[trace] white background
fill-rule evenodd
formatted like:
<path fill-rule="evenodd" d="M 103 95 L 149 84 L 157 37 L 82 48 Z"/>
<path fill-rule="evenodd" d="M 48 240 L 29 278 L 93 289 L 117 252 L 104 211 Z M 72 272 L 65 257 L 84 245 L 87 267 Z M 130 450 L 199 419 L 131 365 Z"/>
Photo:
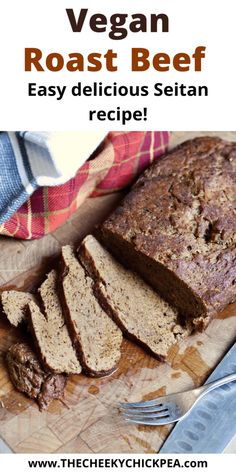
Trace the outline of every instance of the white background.
<path fill-rule="evenodd" d="M 119 122 L 88 122 L 88 109 L 115 109 L 118 105 L 123 109 L 138 109 L 148 107 L 148 120 L 137 122 L 132 121 L 127 124 L 125 129 L 210 130 L 236 130 L 235 108 L 236 98 L 236 69 L 235 60 L 236 34 L 235 21 L 236 5 L 235 0 L 161 0 L 133 1 L 121 0 L 117 1 L 65 0 L 8 0 L 1 4 L 0 27 L 1 73 L 0 78 L 0 129 L 11 130 L 21 129 L 36 130 L 97 130 L 124 129 Z M 73 97 L 68 91 L 63 100 L 58 101 L 53 97 L 27 97 L 27 82 L 35 82 L 39 85 L 67 85 L 68 89 L 79 81 L 85 85 L 98 81 L 105 83 L 135 84 L 148 85 L 151 91 L 154 83 L 159 82 L 170 85 L 176 81 L 188 85 L 206 84 L 209 89 L 209 97 L 155 97 L 115 98 Z M 127 38 L 120 41 L 109 40 L 108 33 L 95 33 L 90 30 L 87 21 L 82 33 L 73 33 L 64 8 L 74 8 L 76 14 L 82 8 L 89 8 L 89 13 L 104 13 L 108 17 L 114 13 L 162 13 L 167 13 L 170 21 L 170 33 L 129 33 Z M 87 72 L 24 72 L 24 47 L 36 47 L 44 51 L 45 55 L 56 51 L 66 55 L 72 52 L 79 52 L 86 55 L 93 51 L 104 53 L 110 48 L 117 52 L 119 72 L 110 73 L 103 70 L 97 73 Z M 131 47 L 147 47 L 152 53 L 165 52 L 171 56 L 182 51 L 192 55 L 197 46 L 206 46 L 206 58 L 203 62 L 203 72 L 157 72 L 152 68 L 147 72 L 130 72 Z"/>
<path fill-rule="evenodd" d="M 69 454 L 7 454 L 1 456 L 1 470 L 6 471 L 15 469 L 19 472 L 29 472 L 31 469 L 35 472 L 42 470 L 46 472 L 60 469 L 64 472 L 72 471 L 109 472 L 127 472 L 134 471 L 149 472 L 155 470 L 165 472 L 172 470 L 176 472 L 181 470 L 191 472 L 195 471 L 210 472 L 220 472 L 223 470 L 230 472 L 235 472 L 235 455 L 231 454 L 219 455 L 221 454 L 159 454 L 157 455 L 143 454 Z M 149 467 L 130 467 L 126 467 L 124 463 L 122 467 L 117 466 L 112 468 L 106 467 L 99 467 L 94 465 L 89 468 L 83 467 L 80 463 L 79 467 L 74 466 L 72 461 L 70 466 L 62 465 L 61 459 L 71 461 L 88 459 L 92 461 L 100 461 L 113 460 L 117 459 L 123 461 L 130 460 L 159 460 L 159 466 L 151 469 L 149 461 Z M 42 467 L 28 467 L 28 461 L 58 461 L 58 466 L 53 468 L 48 466 Z M 207 467 L 196 467 L 196 461 L 207 461 Z M 175 460 L 179 461 L 183 468 L 174 466 Z M 188 461 L 188 465 L 184 466 L 185 461 Z M 166 460 L 166 464 L 160 463 L 160 462 Z M 167 463 L 168 459 L 170 462 L 168 467 Z"/>

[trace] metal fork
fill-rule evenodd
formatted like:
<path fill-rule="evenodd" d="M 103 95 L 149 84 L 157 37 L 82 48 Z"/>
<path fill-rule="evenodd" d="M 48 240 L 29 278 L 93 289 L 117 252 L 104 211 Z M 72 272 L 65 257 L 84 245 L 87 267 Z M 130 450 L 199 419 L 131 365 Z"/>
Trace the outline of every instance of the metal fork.
<path fill-rule="evenodd" d="M 218 380 L 204 385 L 198 388 L 189 391 L 163 396 L 150 401 L 137 402 L 133 403 L 120 403 L 119 406 L 120 411 L 126 420 L 133 423 L 148 425 L 163 425 L 179 421 L 184 417 L 188 415 L 192 409 L 201 398 L 209 392 L 223 385 L 236 380 L 236 373 L 234 373 Z"/>

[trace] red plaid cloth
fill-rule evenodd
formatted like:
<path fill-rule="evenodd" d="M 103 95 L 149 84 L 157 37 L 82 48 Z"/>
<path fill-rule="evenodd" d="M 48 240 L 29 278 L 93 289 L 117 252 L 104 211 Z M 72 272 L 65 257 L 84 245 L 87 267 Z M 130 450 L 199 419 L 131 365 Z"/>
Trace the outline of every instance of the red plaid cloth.
<path fill-rule="evenodd" d="M 156 158 L 165 152 L 169 139 L 169 132 L 110 132 L 93 156 L 80 168 L 75 177 L 65 184 L 54 187 L 45 187 L 37 189 L 25 204 L 20 207 L 9 220 L 0 226 L 0 234 L 23 239 L 35 239 L 51 232 L 64 223 L 68 218 L 82 203 L 89 196 L 95 197 L 121 190 L 128 185 Z"/>

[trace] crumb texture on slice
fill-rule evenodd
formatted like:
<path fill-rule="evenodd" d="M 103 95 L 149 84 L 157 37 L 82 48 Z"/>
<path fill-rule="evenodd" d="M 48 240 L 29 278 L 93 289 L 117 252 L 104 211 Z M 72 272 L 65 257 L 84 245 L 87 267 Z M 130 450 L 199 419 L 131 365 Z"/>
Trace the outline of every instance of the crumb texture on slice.
<path fill-rule="evenodd" d="M 84 240 L 79 249 L 79 257 L 82 263 L 90 275 L 96 282 L 96 294 L 101 303 L 108 311 L 127 336 L 149 349 L 157 358 L 164 359 L 168 352 L 169 347 L 179 339 L 188 335 L 190 331 L 179 324 L 177 311 L 166 302 L 136 274 L 126 269 L 111 256 L 93 236 L 89 235 Z"/>
<path fill-rule="evenodd" d="M 105 312 L 100 305 L 94 295 L 93 287 L 94 283 L 92 279 L 86 275 L 85 271 L 79 262 L 70 246 L 64 246 L 62 249 L 62 261 L 63 271 L 62 282 L 63 304 L 74 343 L 77 347 L 82 366 L 87 373 L 95 376 L 104 375 L 111 372 L 115 369 L 120 357 L 120 349 L 122 341 L 122 334 L 120 330 Z"/>
<path fill-rule="evenodd" d="M 25 310 L 27 306 L 30 301 L 35 299 L 34 295 L 30 294 L 30 293 L 13 290 L 3 291 L 1 295 L 2 308 L 7 318 L 12 325 L 16 327 L 25 319 Z"/>
<path fill-rule="evenodd" d="M 71 374 L 69 373 L 79 374 L 81 371 L 81 367 L 71 340 L 64 318 L 57 292 L 57 276 L 56 271 L 52 270 L 48 275 L 46 279 L 39 289 L 43 309 L 41 310 L 37 304 L 32 300 L 29 304 L 29 311 L 30 325 L 40 354 L 44 365 L 54 372 Z"/>

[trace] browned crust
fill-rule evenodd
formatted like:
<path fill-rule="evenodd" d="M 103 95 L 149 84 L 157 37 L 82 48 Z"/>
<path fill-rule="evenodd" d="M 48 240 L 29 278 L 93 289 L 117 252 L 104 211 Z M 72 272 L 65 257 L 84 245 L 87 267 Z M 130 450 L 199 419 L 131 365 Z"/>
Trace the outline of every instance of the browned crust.
<path fill-rule="evenodd" d="M 137 249 L 133 243 L 132 238 L 123 236 L 123 231 L 129 233 L 129 227 L 132 233 L 132 215 L 135 210 L 135 202 L 138 202 L 139 195 L 139 191 L 145 183 L 150 181 L 157 179 L 158 173 L 154 173 L 156 168 L 167 165 L 167 171 L 171 167 L 170 154 L 180 159 L 189 157 L 190 161 L 189 166 L 191 170 L 191 153 L 193 154 L 193 165 L 196 160 L 196 156 L 199 152 L 199 158 L 203 159 L 205 154 L 210 156 L 214 156 L 214 152 L 219 152 L 225 159 L 230 161 L 235 158 L 235 143 L 224 141 L 218 138 L 208 137 L 201 137 L 193 140 L 186 141 L 161 158 L 142 174 L 129 194 L 115 211 L 97 230 L 96 235 L 103 243 L 123 264 L 140 273 L 142 277 L 160 293 L 162 297 L 179 310 L 182 317 L 191 322 L 194 329 L 200 331 L 205 328 L 211 319 L 215 316 L 218 311 L 223 309 L 226 304 L 231 303 L 235 300 L 235 294 L 226 285 L 222 287 L 221 293 L 223 294 L 221 298 L 209 295 L 201 295 L 194 284 L 188 283 L 188 279 L 180 276 L 171 267 L 167 267 L 165 262 L 160 262 L 151 256 L 154 245 L 153 239 L 150 254 L 144 249 Z M 203 272 L 203 278 L 206 279 L 205 285 L 207 290 L 207 269 L 205 268 Z M 129 209 L 130 204 L 132 211 L 127 213 L 127 222 L 125 218 L 125 211 Z M 145 192 L 140 190 L 140 198 L 145 199 Z M 163 280 L 163 284 L 157 280 L 157 274 Z M 232 158 L 229 159 L 227 154 L 232 151 Z M 142 227 L 145 222 L 145 215 L 142 221 Z M 122 234 L 119 228 L 122 224 Z M 204 180 L 204 171 L 201 176 Z M 231 277 L 235 276 L 232 270 Z M 176 173 L 177 169 L 174 165 L 174 170 Z M 229 176 L 234 176 L 232 172 Z M 211 223 L 211 218 L 207 220 Z M 167 287 L 163 286 L 167 283 Z M 148 247 L 148 240 L 146 240 Z"/>
<path fill-rule="evenodd" d="M 64 259 L 62 254 L 61 259 L 59 266 L 58 279 L 58 292 L 60 301 L 65 319 L 72 342 L 72 343 L 76 350 L 77 355 L 82 367 L 84 373 L 91 377 L 103 377 L 112 374 L 117 368 L 118 361 L 113 369 L 96 371 L 88 367 L 83 350 L 81 342 L 75 330 L 74 325 L 71 319 L 70 314 L 69 308 L 67 304 L 66 299 L 64 292 L 63 285 L 63 281 L 68 272 L 68 269 L 65 263 Z"/>
<path fill-rule="evenodd" d="M 64 391 L 67 380 L 67 375 L 61 373 L 59 374 L 55 374 L 51 371 L 46 370 L 39 361 L 38 356 L 35 355 L 35 351 L 29 343 L 23 342 L 25 343 L 17 343 L 12 345 L 7 352 L 6 357 L 6 361 L 9 376 L 15 388 L 37 402 L 39 406 L 40 411 L 45 410 L 49 407 L 50 402 L 54 399 L 62 399 L 64 396 Z"/>

